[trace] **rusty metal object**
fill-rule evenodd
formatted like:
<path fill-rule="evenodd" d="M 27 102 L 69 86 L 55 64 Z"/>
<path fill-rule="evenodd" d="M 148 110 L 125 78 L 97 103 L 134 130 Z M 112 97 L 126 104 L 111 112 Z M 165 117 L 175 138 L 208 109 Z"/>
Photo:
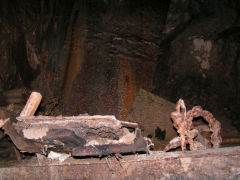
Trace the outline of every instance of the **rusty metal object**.
<path fill-rule="evenodd" d="M 194 106 L 192 110 L 188 111 L 186 118 L 188 121 L 192 121 L 194 117 L 203 117 L 205 121 L 209 124 L 209 128 L 212 133 L 211 138 L 211 143 L 213 144 L 213 148 L 219 148 L 222 141 L 221 135 L 220 133 L 221 127 L 221 123 L 214 118 L 212 114 L 213 113 L 207 112 L 209 111 L 204 110 L 199 106 Z"/>
<path fill-rule="evenodd" d="M 192 123 L 192 120 L 197 117 L 201 117 L 205 119 L 205 121 L 207 121 L 209 125 L 209 129 L 212 133 L 211 138 L 211 143 L 214 149 L 220 147 L 222 140 L 220 133 L 221 127 L 221 123 L 216 120 L 210 112 L 203 110 L 200 106 L 196 106 L 191 110 L 187 112 L 186 109 L 184 102 L 181 98 L 177 103 L 176 107 L 176 111 L 171 113 L 171 117 L 174 123 L 173 124 L 179 134 L 179 137 L 175 138 L 165 147 L 164 151 L 168 151 L 171 149 L 181 146 L 183 152 L 184 151 L 186 150 L 186 144 L 190 144 L 190 150 L 196 150 L 210 148 L 208 145 L 206 148 L 207 139 L 205 144 L 203 144 L 195 139 L 194 141 L 194 138 L 199 135 L 199 131 L 195 128 L 194 127 Z"/>
<path fill-rule="evenodd" d="M 68 179 L 103 179 L 107 180 L 118 179 L 138 179 L 142 180 L 151 179 L 225 179 L 239 179 L 240 175 L 240 147 L 239 147 L 223 148 L 202 150 L 183 153 L 181 152 L 170 152 L 166 153 L 162 152 L 154 152 L 150 155 L 141 154 L 139 155 L 123 156 L 120 163 L 114 157 L 110 158 L 96 158 L 76 159 L 70 158 L 63 162 L 60 162 L 55 160 L 34 158 L 30 160 L 24 160 L 18 163 L 14 162 L 7 163 L 0 161 L 0 179 L 8 180 L 9 179 L 23 179 L 27 180 L 38 179 L 57 179 L 61 180 Z"/>
<path fill-rule="evenodd" d="M 102 156 L 119 153 L 144 152 L 148 152 L 151 141 L 141 136 L 141 132 L 137 123 L 122 121 L 117 120 L 114 116 L 105 116 L 97 115 L 93 116 L 85 115 L 64 117 L 60 116 L 55 117 L 51 116 L 33 116 L 41 99 L 41 94 L 33 92 L 30 97 L 20 116 L 16 118 L 17 122 L 13 124 L 10 120 L 2 125 L 2 127 L 12 140 L 18 149 L 23 152 L 36 153 L 46 155 L 51 151 L 71 153 L 74 156 Z M 131 133 L 126 127 L 134 128 L 135 132 Z"/>

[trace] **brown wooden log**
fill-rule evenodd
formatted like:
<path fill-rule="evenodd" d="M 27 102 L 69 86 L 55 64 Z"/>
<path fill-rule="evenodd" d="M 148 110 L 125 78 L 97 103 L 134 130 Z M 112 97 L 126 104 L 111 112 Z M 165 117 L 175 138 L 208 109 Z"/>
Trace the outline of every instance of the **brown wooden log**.
<path fill-rule="evenodd" d="M 32 92 L 25 106 L 21 112 L 20 116 L 33 116 L 37 109 L 41 101 L 42 97 L 40 93 L 36 92 Z"/>

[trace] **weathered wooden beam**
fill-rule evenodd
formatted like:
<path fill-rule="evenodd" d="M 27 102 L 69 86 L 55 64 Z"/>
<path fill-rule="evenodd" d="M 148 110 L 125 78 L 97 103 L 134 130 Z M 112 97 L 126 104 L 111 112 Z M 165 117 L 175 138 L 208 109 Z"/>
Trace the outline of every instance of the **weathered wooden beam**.
<path fill-rule="evenodd" d="M 65 152 L 70 153 L 74 156 L 102 156 L 112 154 L 121 153 L 148 152 L 149 148 L 152 144 L 150 139 L 146 139 L 141 136 L 141 132 L 137 123 L 126 122 L 117 120 L 114 116 L 107 116 L 95 115 L 93 116 L 85 115 L 64 117 L 62 116 L 55 117 L 51 116 L 33 116 L 39 105 L 42 97 L 40 93 L 32 92 L 26 104 L 19 117 L 16 117 L 17 121 L 16 123 L 12 123 L 9 121 L 5 122 L 0 119 L 0 128 L 4 129 L 6 134 L 8 135 L 19 150 L 23 152 L 36 153 L 47 155 L 49 151 Z M 126 128 L 123 128 L 123 126 L 134 128 L 136 132 L 132 133 Z"/>
<path fill-rule="evenodd" d="M 115 116 L 103 116 L 99 115 L 91 116 L 88 115 L 84 116 L 72 116 L 66 117 L 60 116 L 56 117 L 50 116 L 20 116 L 15 119 L 19 120 L 11 126 L 10 122 L 2 127 L 10 137 L 19 150 L 24 152 L 37 153 L 47 155 L 46 147 L 50 150 L 70 153 L 74 156 L 102 156 L 111 154 L 122 153 L 144 152 L 148 152 L 150 142 L 141 136 L 141 132 L 139 128 L 137 123 L 124 122 L 116 119 Z M 123 126 L 135 128 L 135 132 L 130 132 L 127 128 L 123 128 Z"/>
<path fill-rule="evenodd" d="M 31 160 L 23 161 L 19 163 L 12 162 L 10 165 L 0 161 L 0 179 L 48 179 L 129 179 L 205 179 L 240 179 L 240 147 L 233 147 L 231 148 L 221 148 L 187 152 L 186 153 L 178 152 L 154 152 L 150 155 L 145 155 L 147 154 L 124 156 L 119 162 L 114 157 L 110 158 L 106 158 L 98 159 L 100 158 L 77 159 L 70 158 L 63 162 L 52 160 L 35 158 Z"/>
<path fill-rule="evenodd" d="M 37 109 L 41 101 L 42 97 L 40 93 L 36 92 L 32 92 L 25 106 L 22 111 L 21 110 L 20 116 L 33 116 Z"/>

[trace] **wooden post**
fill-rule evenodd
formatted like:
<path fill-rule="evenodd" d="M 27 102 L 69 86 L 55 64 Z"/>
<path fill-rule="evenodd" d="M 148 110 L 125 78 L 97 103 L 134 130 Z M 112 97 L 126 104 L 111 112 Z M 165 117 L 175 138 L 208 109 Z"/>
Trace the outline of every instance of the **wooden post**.
<path fill-rule="evenodd" d="M 21 112 L 20 116 L 33 116 L 37 109 L 41 101 L 42 97 L 40 93 L 36 92 L 32 92 L 25 106 Z"/>

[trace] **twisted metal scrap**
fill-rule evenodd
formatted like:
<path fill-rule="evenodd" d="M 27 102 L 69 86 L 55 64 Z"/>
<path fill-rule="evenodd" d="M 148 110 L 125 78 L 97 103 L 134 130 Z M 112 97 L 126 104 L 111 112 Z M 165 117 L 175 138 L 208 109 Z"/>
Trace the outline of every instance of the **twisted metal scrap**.
<path fill-rule="evenodd" d="M 212 133 L 211 138 L 211 142 L 213 146 L 213 148 L 219 148 L 222 141 L 222 139 L 220 133 L 221 126 L 220 122 L 217 121 L 210 112 L 203 110 L 200 106 L 196 106 L 191 110 L 187 112 L 186 111 L 186 107 L 184 102 L 181 98 L 177 103 L 176 107 L 176 111 L 171 113 L 171 117 L 173 121 L 173 124 L 179 134 L 179 137 L 177 137 L 173 138 L 165 148 L 164 151 L 168 151 L 171 149 L 181 146 L 183 153 L 186 149 L 186 145 L 189 144 L 190 146 L 190 150 L 194 150 L 207 149 L 204 145 L 193 139 L 199 134 L 198 130 L 193 128 L 192 120 L 197 117 L 202 117 L 207 121 L 209 125 L 209 129 Z"/>

